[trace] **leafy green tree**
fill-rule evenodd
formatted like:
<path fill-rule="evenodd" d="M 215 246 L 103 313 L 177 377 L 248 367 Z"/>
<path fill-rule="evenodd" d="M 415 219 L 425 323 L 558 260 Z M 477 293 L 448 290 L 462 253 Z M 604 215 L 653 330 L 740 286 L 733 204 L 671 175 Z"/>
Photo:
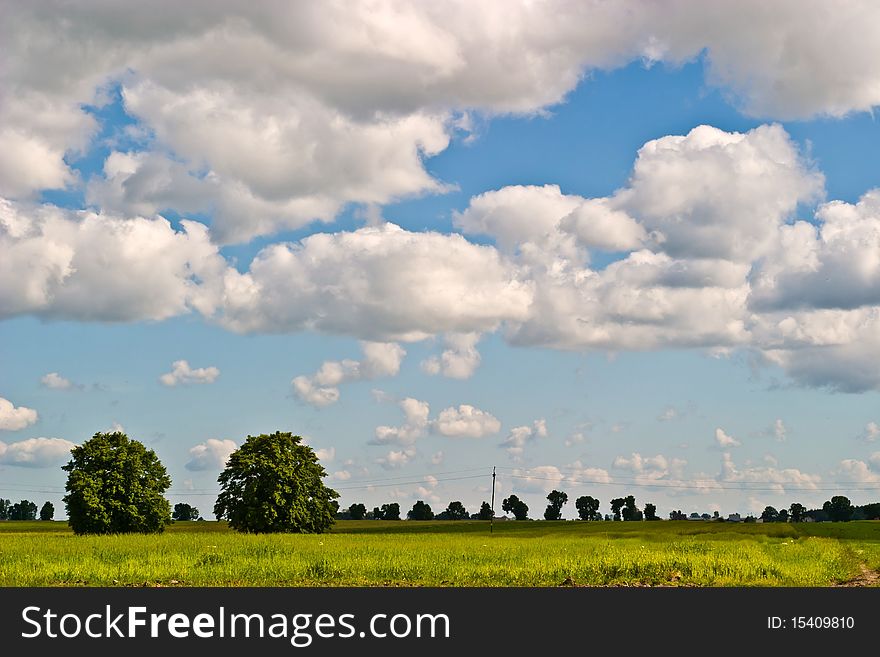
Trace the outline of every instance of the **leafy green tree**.
<path fill-rule="evenodd" d="M 198 509 L 186 503 L 176 503 L 172 515 L 172 519 L 178 521 L 196 521 L 200 516 Z"/>
<path fill-rule="evenodd" d="M 410 520 L 420 520 L 425 521 L 434 519 L 434 514 L 430 506 L 421 499 L 414 504 L 412 508 L 407 514 L 407 518 Z"/>
<path fill-rule="evenodd" d="M 823 511 L 825 511 L 831 521 L 836 522 L 847 522 L 851 520 L 854 512 L 854 508 L 850 500 L 844 496 L 833 496 L 830 501 L 826 501 L 823 505 Z"/>
<path fill-rule="evenodd" d="M 444 512 L 445 516 L 450 520 L 465 520 L 469 519 L 469 514 L 467 510 L 460 501 L 451 501 Z"/>
<path fill-rule="evenodd" d="M 760 517 L 763 522 L 774 522 L 778 521 L 778 517 L 779 513 L 775 508 L 771 506 L 766 506 Z"/>
<path fill-rule="evenodd" d="M 789 521 L 789 515 L 788 510 L 784 509 L 779 510 L 778 516 L 777 518 L 777 522 L 786 523 Z"/>
<path fill-rule="evenodd" d="M 5 520 L 10 520 L 9 515 L 11 511 L 12 504 L 11 504 L 10 500 L 0 498 L 0 521 Z"/>
<path fill-rule="evenodd" d="M 861 511 L 863 518 L 869 520 L 873 520 L 880 519 L 880 503 L 871 503 L 858 507 Z"/>
<path fill-rule="evenodd" d="M 547 496 L 549 503 L 544 513 L 545 520 L 560 520 L 562 507 L 568 501 L 568 497 L 566 493 L 561 491 L 553 490 Z"/>
<path fill-rule="evenodd" d="M 687 520 L 687 515 L 680 510 L 672 510 L 669 515 L 670 520 Z"/>
<path fill-rule="evenodd" d="M 804 518 L 805 514 L 807 510 L 805 506 L 799 503 L 792 503 L 789 510 L 790 521 L 796 523 L 802 522 Z"/>
<path fill-rule="evenodd" d="M 51 502 L 47 501 L 43 505 L 40 510 L 39 515 L 41 521 L 49 521 L 53 520 L 55 511 L 54 506 Z"/>
<path fill-rule="evenodd" d="M 502 510 L 506 513 L 512 513 L 516 520 L 528 520 L 528 511 L 529 509 L 526 503 L 521 500 L 515 495 L 511 495 L 502 501 Z"/>
<path fill-rule="evenodd" d="M 336 491 L 324 485 L 322 479 L 326 474 L 313 449 L 302 442 L 302 438 L 285 431 L 247 437 L 244 443 L 230 455 L 225 468 L 218 479 L 222 490 L 213 509 L 218 519 L 226 517 L 231 527 L 241 532 L 258 533 L 286 532 L 291 533 L 322 533 L 332 526 L 337 508 L 334 503 L 339 496 Z"/>
<path fill-rule="evenodd" d="M 611 509 L 613 514 L 613 518 L 616 522 L 621 520 L 621 511 L 624 506 L 626 502 L 624 498 L 615 498 L 611 500 Z"/>
<path fill-rule="evenodd" d="M 591 496 L 581 496 L 575 500 L 575 505 L 580 519 L 587 521 L 601 520 L 602 517 L 598 510 L 600 505 L 599 500 L 594 498 Z"/>
<path fill-rule="evenodd" d="M 493 517 L 493 513 L 491 507 L 487 501 L 483 501 L 479 510 L 478 515 L 478 520 L 491 520 Z"/>
<path fill-rule="evenodd" d="M 642 512 L 637 508 L 634 496 L 630 495 L 624 498 L 624 502 L 622 510 L 623 521 L 640 521 L 643 519 Z"/>
<path fill-rule="evenodd" d="M 656 506 L 650 503 L 646 503 L 644 511 L 644 517 L 646 521 L 654 521 L 659 520 L 656 514 Z M 717 512 L 716 515 L 717 518 Z"/>
<path fill-rule="evenodd" d="M 400 520 L 400 508 L 399 503 L 393 503 L 383 504 L 380 510 L 380 519 L 385 520 Z"/>
<path fill-rule="evenodd" d="M 12 506 L 9 515 L 9 520 L 19 520 L 26 521 L 35 520 L 37 517 L 37 505 L 29 500 L 22 500 Z"/>
<path fill-rule="evenodd" d="M 158 533 L 171 521 L 170 505 L 164 494 L 172 482 L 166 470 L 154 452 L 122 432 L 100 433 L 71 450 L 72 458 L 62 469 L 68 473 L 64 502 L 66 506 L 69 524 L 76 534 Z"/>
<path fill-rule="evenodd" d="M 352 520 L 362 520 L 365 518 L 367 511 L 365 505 L 359 503 L 351 504 L 348 510 Z"/>
<path fill-rule="evenodd" d="M 377 520 L 382 520 L 382 512 L 380 508 L 381 507 L 374 507 L 373 511 L 371 512 L 372 518 L 372 519 Z"/>

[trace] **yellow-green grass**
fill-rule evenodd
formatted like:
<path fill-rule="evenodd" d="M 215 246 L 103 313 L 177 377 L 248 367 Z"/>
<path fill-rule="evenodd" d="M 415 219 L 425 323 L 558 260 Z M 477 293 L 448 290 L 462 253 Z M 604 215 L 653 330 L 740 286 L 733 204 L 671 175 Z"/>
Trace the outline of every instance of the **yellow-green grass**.
<path fill-rule="evenodd" d="M 556 586 L 565 583 L 578 585 L 827 586 L 851 580 L 866 568 L 880 568 L 880 522 L 801 524 L 742 524 L 666 521 L 653 523 L 497 522 L 491 535 L 485 522 L 340 521 L 325 535 L 249 535 L 232 532 L 223 522 L 176 523 L 161 535 L 74 536 L 63 522 L 0 522 L 0 586 L 412 586 Z"/>

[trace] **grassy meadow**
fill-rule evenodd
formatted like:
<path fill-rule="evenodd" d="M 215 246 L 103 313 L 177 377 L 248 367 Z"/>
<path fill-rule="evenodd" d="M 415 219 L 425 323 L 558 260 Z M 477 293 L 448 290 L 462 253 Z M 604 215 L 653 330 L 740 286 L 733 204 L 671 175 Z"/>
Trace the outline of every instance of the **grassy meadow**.
<path fill-rule="evenodd" d="M 698 522 L 498 522 L 492 535 L 486 522 L 338 521 L 330 533 L 319 535 L 241 535 L 219 522 L 177 522 L 160 535 L 74 536 L 64 522 L 0 522 L 0 586 L 544 586 L 573 585 L 604 586 L 831 586 L 848 582 L 875 583 L 880 564 L 880 522 L 777 524 L 741 524 Z"/>

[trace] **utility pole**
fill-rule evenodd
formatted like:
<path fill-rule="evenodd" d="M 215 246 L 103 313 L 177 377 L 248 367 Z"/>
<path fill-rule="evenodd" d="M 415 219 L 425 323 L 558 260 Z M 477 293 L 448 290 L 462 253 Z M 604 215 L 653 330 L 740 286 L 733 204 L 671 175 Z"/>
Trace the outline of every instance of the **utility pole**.
<path fill-rule="evenodd" d="M 493 466 L 492 480 L 491 503 L 491 511 L 492 511 L 490 519 L 490 533 L 493 533 L 494 525 L 494 510 L 495 488 L 495 481 L 496 479 L 495 466 Z"/>

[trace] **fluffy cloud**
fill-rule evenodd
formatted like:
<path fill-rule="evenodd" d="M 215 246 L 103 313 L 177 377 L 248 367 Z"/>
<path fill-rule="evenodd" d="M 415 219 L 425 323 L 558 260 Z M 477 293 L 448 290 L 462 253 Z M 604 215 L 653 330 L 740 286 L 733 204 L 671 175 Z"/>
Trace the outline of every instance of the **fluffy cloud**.
<path fill-rule="evenodd" d="M 716 428 L 715 433 L 715 439 L 716 443 L 719 447 L 724 449 L 728 448 L 741 446 L 741 442 L 732 436 L 728 435 L 722 428 Z"/>
<path fill-rule="evenodd" d="M 298 376 L 292 380 L 293 392 L 303 400 L 321 408 L 339 400 L 339 385 L 344 383 L 386 376 L 397 376 L 406 351 L 396 343 L 360 342 L 364 357 L 361 361 L 349 359 L 338 361 L 325 361 L 313 376 Z"/>
<path fill-rule="evenodd" d="M 503 320 L 525 319 L 532 296 L 530 285 L 517 279 L 517 270 L 490 247 L 474 245 L 458 235 L 442 235 L 434 232 L 412 233 L 390 223 L 349 232 L 311 235 L 295 245 L 281 244 L 268 247 L 257 255 L 246 274 L 227 271 L 222 324 L 236 331 L 289 332 L 308 329 L 355 335 L 365 339 L 417 341 L 441 332 L 475 332 L 495 330 Z"/>
<path fill-rule="evenodd" d="M 33 207 L 0 199 L 0 319 L 26 313 L 48 318 L 111 322 L 165 319 L 194 309 L 204 313 L 211 313 L 222 282 L 222 273 L 227 264 L 210 242 L 205 225 L 188 221 L 181 222 L 182 232 L 177 232 L 165 219 L 123 218 L 87 212 L 76 213 L 46 205 Z"/>
<path fill-rule="evenodd" d="M 189 451 L 190 460 L 184 465 L 186 469 L 192 471 L 219 470 L 224 468 L 230 455 L 236 450 L 237 446 L 235 442 L 231 440 L 208 439 L 204 442 L 194 446 Z"/>
<path fill-rule="evenodd" d="M 712 3 L 629 1 L 610 3 L 453 2 L 438 6 L 397 2 L 353 2 L 319 8 L 298 4 L 217 5 L 207 0 L 129 8 L 123 17 L 118 7 L 56 2 L 8 4 L 0 38 L 4 42 L 3 101 L 0 105 L 0 192 L 19 199 L 75 182 L 64 156 L 81 151 L 98 130 L 86 107 L 107 103 L 107 81 L 119 81 L 125 106 L 152 136 L 149 155 L 121 153 L 132 165 L 109 172 L 106 187 L 91 196 L 112 207 L 151 212 L 168 206 L 180 211 L 213 211 L 217 238 L 230 241 L 332 218 L 346 202 L 378 203 L 443 188 L 426 170 L 423 159 L 445 150 L 457 126 L 468 125 L 468 112 L 532 114 L 561 101 L 591 70 L 615 68 L 636 60 L 680 64 L 704 53 L 708 83 L 724 88 L 747 113 L 792 119 L 869 110 L 880 103 L 878 8 L 872 1 L 805 5 L 795 0 Z"/>
<path fill-rule="evenodd" d="M 69 390 L 80 386 L 78 386 L 68 379 L 55 372 L 51 372 L 41 377 L 40 382 L 45 388 L 60 390 Z"/>
<path fill-rule="evenodd" d="M 670 458 L 660 454 L 653 456 L 643 456 L 637 452 L 633 452 L 630 457 L 619 456 L 614 459 L 612 465 L 613 469 L 628 471 L 634 473 L 636 484 L 646 485 L 663 479 L 665 486 L 674 488 L 684 482 L 683 468 L 688 462 L 677 458 Z"/>
<path fill-rule="evenodd" d="M 822 479 L 819 475 L 812 475 L 793 468 L 779 469 L 775 467 L 754 467 L 739 469 L 733 461 L 730 453 L 724 452 L 722 462 L 722 471 L 718 481 L 722 483 L 758 483 L 767 486 L 777 493 L 785 493 L 786 489 L 803 490 L 815 490 Z"/>
<path fill-rule="evenodd" d="M 877 423 L 872 421 L 867 424 L 864 430 L 863 439 L 868 442 L 873 442 L 880 438 L 880 425 Z"/>
<path fill-rule="evenodd" d="M 308 330 L 348 335 L 377 343 L 386 352 L 360 361 L 330 361 L 315 375 L 294 378 L 294 393 L 318 406 L 338 400 L 338 381 L 372 377 L 360 363 L 381 362 L 388 372 L 399 359 L 389 341 L 414 341 L 444 335 L 445 350 L 421 363 L 424 371 L 461 378 L 471 375 L 481 360 L 476 345 L 479 335 L 501 329 L 511 344 L 577 350 L 639 350 L 699 347 L 727 354 L 738 348 L 754 352 L 760 362 L 780 367 L 798 384 L 854 391 L 880 388 L 880 371 L 871 365 L 880 353 L 880 299 L 876 284 L 880 241 L 877 192 L 869 192 L 856 204 L 822 203 L 813 222 L 791 220 L 796 207 L 821 195 L 822 177 L 803 159 L 782 127 L 772 125 L 736 134 L 701 125 L 686 135 L 656 138 L 640 149 L 628 186 L 601 200 L 563 195 L 558 187 L 510 187 L 477 196 L 454 220 L 464 231 L 491 234 L 496 245 L 476 245 L 460 235 L 408 231 L 387 222 L 347 232 L 312 235 L 296 243 L 270 245 L 259 252 L 248 268 L 241 271 L 220 255 L 203 224 L 184 222 L 178 232 L 165 219 L 125 218 L 4 201 L 0 206 L 0 318 L 26 313 L 53 318 L 110 321 L 156 320 L 194 311 L 234 331 L 280 333 Z M 600 269 L 589 267 L 592 250 L 624 248 L 623 257 Z M 590 221 L 617 246 L 589 237 Z"/>
<path fill-rule="evenodd" d="M 538 438 L 546 438 L 548 434 L 546 426 L 546 422 L 543 418 L 535 421 L 531 426 L 527 425 L 519 426 L 512 428 L 506 439 L 499 445 L 504 448 L 511 459 L 515 461 L 521 460 L 525 450 L 526 445 Z"/>
<path fill-rule="evenodd" d="M 16 407 L 7 399 L 0 397 L 0 430 L 17 431 L 35 423 L 38 419 L 38 414 L 36 410 L 22 406 Z"/>
<path fill-rule="evenodd" d="M 384 469 L 389 470 L 398 469 L 410 463 L 416 455 L 416 450 L 413 448 L 406 448 L 401 450 L 391 450 L 384 456 L 376 459 L 376 463 L 380 465 Z"/>
<path fill-rule="evenodd" d="M 869 484 L 880 483 L 880 474 L 874 471 L 877 467 L 879 459 L 878 460 L 876 452 L 870 460 L 870 465 L 861 460 L 853 459 L 847 459 L 841 460 L 837 468 L 832 471 L 832 475 L 843 481 L 859 484 Z"/>
<path fill-rule="evenodd" d="M 334 446 L 329 448 L 320 448 L 315 450 L 315 454 L 319 461 L 328 463 L 334 461 L 336 454 L 336 450 Z"/>
<path fill-rule="evenodd" d="M 430 375 L 441 374 L 449 378 L 462 379 L 470 378 L 479 366 L 482 357 L 475 347 L 480 338 L 479 333 L 453 333 L 445 336 L 444 341 L 446 347 L 440 356 L 432 356 L 421 363 L 422 370 Z"/>
<path fill-rule="evenodd" d="M 470 405 L 463 404 L 456 407 L 450 407 L 442 410 L 431 424 L 433 430 L 445 436 L 454 437 L 479 438 L 499 432 L 502 424 L 494 415 Z"/>
<path fill-rule="evenodd" d="M 0 442 L 0 465 L 6 465 L 36 468 L 52 467 L 69 459 L 71 449 L 76 446 L 72 442 L 58 438 L 44 438 L 40 437 L 9 443 Z"/>
<path fill-rule="evenodd" d="M 214 366 L 210 366 L 205 368 L 191 368 L 189 364 L 186 360 L 177 360 L 172 365 L 172 371 L 161 375 L 159 379 L 163 386 L 172 387 L 179 385 L 200 384 L 209 384 L 214 383 L 220 374 L 220 370 Z"/>
<path fill-rule="evenodd" d="M 597 483 L 606 484 L 612 482 L 612 478 L 606 470 L 594 467 L 587 467 L 578 460 L 562 469 L 551 465 L 543 465 L 525 469 L 514 469 L 510 476 L 514 479 L 513 490 L 529 493 L 545 493 L 567 484 L 575 486 L 583 484 Z"/>
<path fill-rule="evenodd" d="M 635 216 L 650 234 L 654 248 L 676 258 L 750 261 L 763 255 L 773 243 L 779 227 L 800 202 L 816 200 L 823 191 L 824 176 L 810 169 L 783 128 L 778 125 L 761 126 L 746 133 L 731 133 L 703 124 L 683 136 L 667 136 L 647 142 L 639 151 L 628 186 L 609 200 L 610 204 Z"/>
<path fill-rule="evenodd" d="M 383 425 L 376 427 L 373 438 L 369 444 L 395 444 L 407 446 L 416 442 L 418 438 L 423 436 L 429 424 L 428 419 L 430 408 L 427 402 L 411 398 L 406 398 L 398 403 L 405 416 L 405 423 L 395 427 Z"/>

